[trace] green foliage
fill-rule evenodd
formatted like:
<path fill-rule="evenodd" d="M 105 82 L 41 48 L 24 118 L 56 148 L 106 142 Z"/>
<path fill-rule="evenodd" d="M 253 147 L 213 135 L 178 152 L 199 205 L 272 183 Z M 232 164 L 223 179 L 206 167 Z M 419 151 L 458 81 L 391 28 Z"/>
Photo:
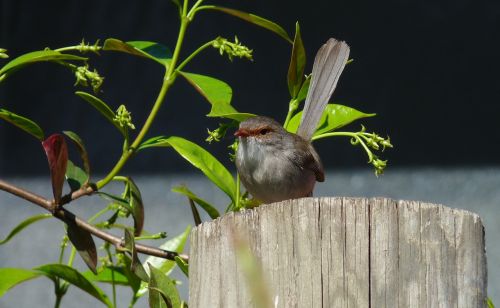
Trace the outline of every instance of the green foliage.
<path fill-rule="evenodd" d="M 173 190 L 171 191 L 185 195 L 187 197 L 192 200 L 202 208 L 211 217 L 209 218 L 215 219 L 219 217 L 220 215 L 217 209 L 212 205 L 204 200 L 200 198 L 191 191 L 185 186 L 177 186 L 171 189 Z"/>
<path fill-rule="evenodd" d="M 87 279 L 92 282 L 97 282 L 104 283 L 122 285 L 127 286 L 131 283 L 128 278 L 124 273 L 124 269 L 121 267 L 108 267 L 104 268 L 96 274 L 91 271 L 87 271 L 81 274 Z"/>
<path fill-rule="evenodd" d="M 4 109 L 0 109 L 0 118 L 12 124 L 38 139 L 44 148 L 49 164 L 54 200 L 46 200 L 48 210 L 60 217 L 63 212 L 68 234 L 62 240 L 58 263 L 45 265 L 32 269 L 0 268 L 0 296 L 18 284 L 43 275 L 54 281 L 57 307 L 71 285 L 78 287 L 109 307 L 116 307 L 116 286 L 129 286 L 133 292 L 130 307 L 142 296 L 149 292 L 150 307 L 184 307 L 185 303 L 180 299 L 175 282 L 169 277 L 176 265 L 187 277 L 189 272 L 188 258 L 181 255 L 192 227 L 187 227 L 180 235 L 166 240 L 155 252 L 169 252 L 169 259 L 157 257 L 152 252 L 142 264 L 137 253 L 145 248 L 136 242 L 145 239 L 161 239 L 166 237 L 166 232 L 150 233 L 145 230 L 145 206 L 139 188 L 130 176 L 122 175 L 124 166 L 133 157 L 140 157 L 141 151 L 148 148 L 169 147 L 200 171 L 228 197 L 227 212 L 258 206 L 245 192 L 240 192 L 240 181 L 221 162 L 203 147 L 179 136 L 147 136 L 168 93 L 180 75 L 211 105 L 206 117 L 222 119 L 215 130 L 208 130 L 207 142 L 222 142 L 228 131 L 237 127 L 238 123 L 256 115 L 238 111 L 232 103 L 233 90 L 229 84 L 214 77 L 185 71 L 185 67 L 205 49 L 216 50 L 231 61 L 236 58 L 253 61 L 253 50 L 242 44 L 237 37 L 232 41 L 219 36 L 201 45 L 185 58 L 180 57 L 188 26 L 194 21 L 196 14 L 216 11 L 228 14 L 277 34 L 291 44 L 291 55 L 287 75 L 287 83 L 290 100 L 284 127 L 293 133 L 298 129 L 301 116 L 300 106 L 307 96 L 311 75 L 305 75 L 306 55 L 299 24 L 296 24 L 293 40 L 281 26 L 268 19 L 243 11 L 212 5 L 202 5 L 203 0 L 199 0 L 190 6 L 189 1 L 172 0 L 179 11 L 180 24 L 177 42 L 172 50 L 161 43 L 146 41 L 124 41 L 114 38 L 107 38 L 102 45 L 83 42 L 73 46 L 31 52 L 18 56 L 0 68 L 0 83 L 13 73 L 25 66 L 40 62 L 51 62 L 69 69 L 76 77 L 75 86 L 92 87 L 93 94 L 77 90 L 75 94 L 88 103 L 120 132 L 123 144 L 118 161 L 103 178 L 91 183 L 91 161 L 82 138 L 75 132 L 63 131 L 64 136 L 56 133 L 46 138 L 43 129 L 33 121 Z M 160 90 L 144 123 L 136 127 L 126 106 L 111 107 L 99 97 L 105 78 L 89 66 L 90 59 L 73 53 L 84 54 L 90 52 L 98 55 L 102 52 L 118 52 L 155 61 L 165 69 Z M 338 136 L 350 137 L 352 145 L 363 147 L 377 175 L 382 173 L 388 163 L 374 153 L 392 147 L 390 139 L 365 131 L 364 126 L 359 132 L 337 131 L 352 122 L 376 115 L 362 112 L 343 105 L 328 104 L 312 140 Z M 235 244 L 237 258 L 260 307 L 270 306 L 258 264 L 243 241 L 236 237 Z M 102 198 L 107 204 L 87 221 L 84 228 L 72 213 L 62 206 L 80 197 L 92 193 Z M 202 208 L 212 220 L 221 216 L 216 207 L 184 186 L 176 186 L 171 190 L 187 197 L 197 225 L 202 222 L 197 207 Z M 1 241 L 0 245 L 7 243 L 17 234 L 33 223 L 52 216 L 50 213 L 31 217 L 21 222 Z M 101 236 L 110 229 L 119 230 L 125 235 L 120 240 L 106 233 L 107 242 L 99 249 L 94 245 L 93 234 Z M 66 136 L 78 150 L 81 161 L 75 164 L 74 158 L 70 159 L 66 143 Z M 82 273 L 72 265 L 77 251 L 90 270 Z M 123 182 L 123 191 L 118 194 L 108 192 L 105 187 L 112 181 Z M 111 284 L 113 293 L 112 302 L 96 284 Z M 72 193 L 62 196 L 64 180 L 69 183 Z M 73 244 L 65 266 L 65 254 L 68 241 Z M 228 147 L 233 154 L 238 144 L 232 139 Z M 7 58 L 6 50 L 0 47 L 0 59 Z"/>
<path fill-rule="evenodd" d="M 298 21 L 296 24 L 296 32 L 293 43 L 292 52 L 288 73 L 288 86 L 289 92 L 291 97 L 295 97 L 298 95 L 302 85 L 304 77 L 304 71 L 306 63 L 306 55 L 300 32 L 300 27 Z"/>
<path fill-rule="evenodd" d="M 71 131 L 63 131 L 63 132 L 76 146 L 81 158 L 87 178 L 83 183 L 79 183 L 82 185 L 87 183 L 90 178 L 90 162 L 88 154 L 83 141 L 77 134 Z"/>
<path fill-rule="evenodd" d="M 61 61 L 86 61 L 89 59 L 71 54 L 64 54 L 54 50 L 46 49 L 47 50 L 35 51 L 31 52 L 20 56 L 12 60 L 5 65 L 0 69 L 0 81 L 3 75 L 9 75 L 18 70 L 30 64 L 40 62 L 44 62 L 48 61 L 58 63 Z"/>
<path fill-rule="evenodd" d="M 208 76 L 184 72 L 179 72 L 212 106 L 209 114 L 206 115 L 209 117 L 219 117 L 231 119 L 238 121 L 242 121 L 254 115 L 247 113 L 239 113 L 235 108 L 231 106 L 232 90 L 229 85 L 224 82 Z"/>
<path fill-rule="evenodd" d="M 149 287 L 149 301 L 150 307 L 181 307 L 181 302 L 179 294 L 173 282 L 167 275 L 150 264 L 148 264 L 149 266 L 151 278 L 150 279 L 148 289 Z"/>
<path fill-rule="evenodd" d="M 26 219 L 21 222 L 2 240 L 0 240 L 0 245 L 6 244 L 8 242 L 16 235 L 32 224 L 33 224 L 41 220 L 43 220 L 52 217 L 52 215 L 51 214 L 47 214 L 43 213 L 45 214 L 40 214 L 32 216 Z"/>
<path fill-rule="evenodd" d="M 287 41 L 292 42 L 288 34 L 282 27 L 275 23 L 271 21 L 256 15 L 249 13 L 233 9 L 223 7 L 213 6 L 203 6 L 198 9 L 211 9 L 223 12 L 230 15 L 237 17 L 248 22 L 264 28 L 277 34 Z"/>
<path fill-rule="evenodd" d="M 491 299 L 492 298 L 488 298 L 486 299 L 487 307 L 490 308 L 495 308 L 495 307 Z"/>
<path fill-rule="evenodd" d="M 153 266 L 160 271 L 166 275 L 170 275 L 176 265 L 175 261 L 165 259 L 153 256 L 149 256 L 143 263 L 143 267 L 147 270 L 149 269 L 149 266 Z M 183 251 L 189 234 L 191 230 L 191 226 L 188 226 L 183 233 L 167 241 L 158 247 L 164 250 L 180 253 Z M 147 291 L 148 287 L 146 283 L 142 283 L 140 288 L 136 290 L 135 295 L 137 298 L 144 295 Z"/>
<path fill-rule="evenodd" d="M 172 54 L 170 50 L 165 46 L 155 42 L 145 41 L 134 41 L 124 42 L 120 40 L 112 38 L 108 38 L 104 43 L 103 50 L 110 51 L 114 51 L 126 53 L 137 56 L 151 59 L 166 67 L 168 67 L 171 60 Z"/>
<path fill-rule="evenodd" d="M 160 245 L 159 248 L 169 251 L 180 253 L 183 251 L 188 237 L 191 230 L 191 228 L 189 225 L 182 233 Z M 175 261 L 165 259 L 153 256 L 149 256 L 142 265 L 146 268 L 148 263 L 153 266 L 168 276 L 171 273 L 175 266 Z"/>
<path fill-rule="evenodd" d="M 69 266 L 61 264 L 47 264 L 34 269 L 53 279 L 59 278 L 64 280 L 72 285 L 76 286 L 90 295 L 94 297 L 109 307 L 112 307 L 112 305 L 105 293 L 91 282 L 83 275 L 75 269 Z"/>
<path fill-rule="evenodd" d="M 132 272 L 143 281 L 149 281 L 149 277 L 144 268 L 138 257 L 137 250 L 136 251 L 134 236 L 129 230 L 125 229 L 125 243 L 124 248 L 130 253 L 132 262 L 131 261 L 130 270 Z"/>
<path fill-rule="evenodd" d="M 87 183 L 89 179 L 89 175 L 79 167 L 73 164 L 72 160 L 68 160 L 67 163 L 66 171 L 65 176 L 68 183 L 71 189 L 71 191 L 77 191 Z"/>
<path fill-rule="evenodd" d="M 16 114 L 5 109 L 0 108 L 0 118 L 12 124 L 30 134 L 36 138 L 41 141 L 45 138 L 44 133 L 40 126 L 31 120 L 22 116 Z"/>
<path fill-rule="evenodd" d="M 39 272 L 34 270 L 15 268 L 0 268 L 0 297 L 2 297 L 8 290 L 21 283 L 38 277 L 43 274 Z"/>
<path fill-rule="evenodd" d="M 74 93 L 86 101 L 98 111 L 111 123 L 120 131 L 123 136 L 127 135 L 126 131 L 126 127 L 120 125 L 119 121 L 114 120 L 118 117 L 109 106 L 105 102 L 98 98 L 90 94 L 85 92 L 78 91 Z"/>
<path fill-rule="evenodd" d="M 5 59 L 9 58 L 8 53 L 7 55 L 7 50 L 3 48 L 0 48 L 0 59 Z"/>
<path fill-rule="evenodd" d="M 326 107 L 320 120 L 314 136 L 316 136 L 332 131 L 336 130 L 349 124 L 359 119 L 376 116 L 374 113 L 370 114 L 364 113 L 353 108 L 337 104 L 328 104 Z M 302 115 L 302 111 L 294 115 L 291 119 L 286 128 L 289 132 L 296 132 L 300 123 L 300 120 Z"/>
<path fill-rule="evenodd" d="M 161 136 L 152 138 L 144 142 L 139 148 L 139 150 L 152 147 L 171 147 L 175 150 L 185 159 L 195 167 L 199 169 L 217 186 L 234 202 L 236 198 L 236 184 L 232 175 L 214 156 L 204 149 L 196 144 L 183 138 L 174 136 L 170 137 L 165 137 Z"/>
<path fill-rule="evenodd" d="M 126 183 L 125 192 L 131 208 L 131 212 L 134 220 L 134 235 L 137 236 L 141 235 L 143 229 L 144 223 L 144 206 L 141 194 L 138 187 L 132 179 L 129 176 Z"/>

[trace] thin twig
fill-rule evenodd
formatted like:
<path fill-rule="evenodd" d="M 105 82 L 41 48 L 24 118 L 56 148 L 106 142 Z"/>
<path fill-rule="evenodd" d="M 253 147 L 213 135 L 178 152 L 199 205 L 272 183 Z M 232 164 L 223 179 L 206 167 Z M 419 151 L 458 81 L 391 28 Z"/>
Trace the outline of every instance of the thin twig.
<path fill-rule="evenodd" d="M 101 230 L 84 220 L 78 217 L 71 212 L 61 207 L 55 208 L 54 203 L 36 194 L 8 183 L 4 181 L 0 180 L 0 190 L 8 192 L 41 207 L 53 214 L 53 216 L 67 223 L 72 222 L 81 229 L 89 232 L 95 236 L 114 245 L 119 250 L 124 249 L 124 240 Z M 135 244 L 136 251 L 141 253 L 175 261 L 175 257 L 178 256 L 187 262 L 189 258 L 187 255 L 161 249 L 151 246 L 140 244 Z M 93 189 L 89 188 L 87 191 L 75 192 L 75 199 L 93 192 Z M 87 192 L 91 189 L 92 189 L 92 192 Z"/>

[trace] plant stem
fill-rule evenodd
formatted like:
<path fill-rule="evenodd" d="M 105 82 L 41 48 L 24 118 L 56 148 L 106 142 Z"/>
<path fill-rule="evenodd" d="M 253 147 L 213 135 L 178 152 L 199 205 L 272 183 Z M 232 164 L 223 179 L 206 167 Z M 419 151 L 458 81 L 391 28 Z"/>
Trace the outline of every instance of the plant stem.
<path fill-rule="evenodd" d="M 116 286 L 115 279 L 114 270 L 111 271 L 112 289 L 113 303 L 113 307 L 117 307 L 116 302 Z M 113 257 L 108 245 L 106 245 L 106 249 L 110 263 L 113 264 Z"/>
<path fill-rule="evenodd" d="M 67 246 L 68 238 L 65 234 L 61 242 L 61 249 L 58 262 L 60 264 L 62 264 L 64 256 L 64 253 Z"/>
<path fill-rule="evenodd" d="M 108 206 L 102 209 L 94 215 L 89 219 L 88 220 L 89 223 L 92 223 L 93 221 L 101 216 L 110 210 L 110 206 Z"/>
<path fill-rule="evenodd" d="M 287 128 L 288 124 L 298 107 L 299 102 L 294 98 L 295 99 L 291 99 L 289 105 L 289 110 L 286 117 L 283 127 L 286 128 Z"/>
<path fill-rule="evenodd" d="M 52 213 L 53 216 L 65 222 L 69 222 L 74 224 L 81 229 L 89 232 L 95 236 L 115 246 L 118 250 L 123 249 L 123 243 L 122 239 L 103 231 L 84 220 L 74 215 L 74 214 L 62 207 L 55 207 L 52 202 L 42 197 L 24 189 L 12 185 L 4 181 L 0 180 L 0 190 L 7 192 L 39 206 Z M 137 252 L 170 260 L 175 261 L 175 256 L 178 256 L 188 262 L 188 256 L 179 254 L 179 253 L 141 244 L 136 244 L 135 247 Z"/>
<path fill-rule="evenodd" d="M 359 138 L 357 133 L 353 132 L 329 132 L 331 133 L 326 133 L 314 136 L 310 139 L 313 141 L 324 138 L 328 137 L 341 136 L 345 136 L 355 138 Z"/>
<path fill-rule="evenodd" d="M 69 257 L 67 265 L 71 267 L 73 264 L 76 253 L 76 248 L 73 246 Z"/>
<path fill-rule="evenodd" d="M 324 138 L 328 137 L 341 136 L 345 136 L 349 137 L 354 138 L 361 144 L 368 156 L 370 163 L 373 159 L 373 154 L 371 151 L 360 136 L 359 133 L 347 132 L 329 132 L 331 133 L 326 133 L 315 136 L 313 136 L 311 140 L 313 141 Z"/>
<path fill-rule="evenodd" d="M 240 178 L 239 173 L 237 173 L 236 186 L 236 194 L 235 207 L 238 211 L 240 208 Z"/>
<path fill-rule="evenodd" d="M 183 11 L 179 33 L 175 49 L 169 66 L 165 74 L 163 83 L 159 93 L 150 113 L 139 133 L 128 150 L 124 152 L 112 170 L 108 173 L 106 177 L 96 183 L 97 189 L 100 189 L 110 182 L 120 171 L 128 160 L 139 146 L 150 128 L 156 116 L 164 101 L 166 94 L 175 80 L 176 76 L 176 72 L 175 68 L 178 60 L 189 21 L 190 20 L 186 17 L 187 7 L 187 0 L 184 3 Z"/>
<path fill-rule="evenodd" d="M 61 295 L 63 294 L 58 294 L 60 293 L 56 291 L 55 294 L 56 292 L 56 301 L 54 305 L 55 308 L 59 308 L 60 306 L 61 301 L 63 296 Z M 58 282 L 53 282 L 56 283 Z"/>
<path fill-rule="evenodd" d="M 180 63 L 176 69 L 178 71 L 182 70 L 185 65 L 189 63 L 192 59 L 202 51 L 207 48 L 212 46 L 212 45 L 215 40 L 212 40 L 204 44 L 197 49 L 191 54 L 181 63 Z"/>
<path fill-rule="evenodd" d="M 102 48 L 102 46 L 99 46 L 97 41 L 94 45 L 86 44 L 83 42 L 78 45 L 73 46 L 69 46 L 55 49 L 54 51 L 60 52 L 71 51 L 77 51 L 81 53 L 91 52 L 98 53 Z"/>
<path fill-rule="evenodd" d="M 194 16 L 199 6 L 202 4 L 203 0 L 198 0 L 191 8 L 188 14 L 187 15 L 187 16 L 191 21 L 193 17 L 194 19 Z"/>

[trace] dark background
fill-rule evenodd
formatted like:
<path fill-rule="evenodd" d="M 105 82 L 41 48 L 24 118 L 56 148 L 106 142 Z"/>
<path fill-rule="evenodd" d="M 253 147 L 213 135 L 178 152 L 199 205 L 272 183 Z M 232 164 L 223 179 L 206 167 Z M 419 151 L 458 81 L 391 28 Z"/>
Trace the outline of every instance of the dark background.
<path fill-rule="evenodd" d="M 245 1 L 218 1 L 220 5 L 248 11 L 270 19 L 281 25 L 293 36 L 295 20 L 300 22 L 309 60 L 307 72 L 311 69 L 314 53 L 330 36 L 347 41 L 351 47 L 351 56 L 355 61 L 345 69 L 333 100 L 367 112 L 376 112 L 379 116 L 361 121 L 369 130 L 390 136 L 396 148 L 383 154 L 391 166 L 454 166 L 499 165 L 500 136 L 497 125 L 500 114 L 499 57 L 500 1 L 421 1 Z M 173 48 L 178 30 L 177 9 L 168 0 L 134 1 L 38 1 L 0 0 L 0 47 L 8 49 L 11 59 L 23 53 L 48 47 L 55 48 L 78 44 L 83 37 L 89 42 L 110 37 L 126 40 L 146 40 L 157 41 Z M 231 63 L 214 50 L 205 52 L 188 66 L 185 70 L 214 76 L 229 83 L 233 89 L 233 104 L 239 111 L 269 115 L 283 122 L 288 106 L 286 76 L 291 46 L 275 34 L 222 13 L 205 11 L 197 15 L 189 29 L 182 55 L 186 56 L 201 44 L 219 35 L 230 38 L 236 36 L 254 51 L 254 63 L 237 59 Z M 94 172 L 103 173 L 110 169 L 120 154 L 121 142 L 118 132 L 85 102 L 74 95 L 74 76 L 67 70 L 51 63 L 41 63 L 21 70 L 0 84 L 0 107 L 31 118 L 41 126 L 47 134 L 68 130 L 76 131 L 86 142 Z M 114 108 L 124 103 L 131 112 L 137 128 L 142 125 L 159 89 L 163 72 L 161 67 L 152 61 L 117 53 L 102 52 L 100 57 L 93 56 L 91 63 L 106 79 L 100 97 Z M 219 120 L 205 117 L 210 105 L 179 78 L 168 96 L 150 135 L 179 135 L 201 144 L 229 165 L 225 148 L 231 141 L 209 145 L 204 142 L 207 128 L 215 128 Z M 0 122 L 0 175 L 26 175 L 48 172 L 42 147 L 36 140 L 5 122 Z M 320 140 L 316 145 L 327 167 L 340 168 L 366 165 L 366 156 L 361 149 L 350 146 L 347 138 Z M 142 152 L 126 166 L 126 171 L 163 173 L 187 170 L 190 166 L 168 148 Z M 348 128 L 356 131 L 360 124 L 354 124 Z"/>

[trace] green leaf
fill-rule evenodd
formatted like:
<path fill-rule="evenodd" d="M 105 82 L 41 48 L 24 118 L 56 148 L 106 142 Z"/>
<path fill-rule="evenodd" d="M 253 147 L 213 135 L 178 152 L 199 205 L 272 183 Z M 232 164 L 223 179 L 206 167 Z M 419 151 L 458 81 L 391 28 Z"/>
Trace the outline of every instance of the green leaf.
<path fill-rule="evenodd" d="M 90 232 L 87 231 L 80 228 L 72 221 L 67 221 L 67 234 L 69 239 L 83 260 L 92 272 L 96 274 L 97 260 L 97 254 L 96 247 Z"/>
<path fill-rule="evenodd" d="M 180 137 L 173 136 L 169 137 L 160 136 L 149 139 L 139 146 L 139 150 L 150 147 L 173 147 L 180 155 L 194 166 L 199 169 L 217 186 L 231 198 L 234 202 L 236 194 L 236 184 L 230 172 L 213 156 L 206 150 L 194 143 Z"/>
<path fill-rule="evenodd" d="M 171 279 L 165 274 L 161 271 L 150 264 L 148 264 L 150 269 L 151 277 L 149 283 L 149 301 L 150 307 L 181 307 L 181 302 L 180 297 L 177 289 L 175 285 Z M 165 295 L 163 296 L 159 293 L 161 292 Z M 167 302 L 164 301 L 166 296 Z"/>
<path fill-rule="evenodd" d="M 17 70 L 27 65 L 38 62 L 49 61 L 86 61 L 88 58 L 73 55 L 69 54 L 64 54 L 57 51 L 51 50 L 42 50 L 40 51 L 36 51 L 24 54 L 12 60 L 3 66 L 0 70 L 0 76 L 1 76 L 7 73 L 12 73 Z"/>
<path fill-rule="evenodd" d="M 84 166 L 85 172 L 90 178 L 90 164 L 87 150 L 86 149 L 82 139 L 75 133 L 71 131 L 63 131 L 64 134 L 72 140 L 77 147 L 78 151 L 79 152 Z"/>
<path fill-rule="evenodd" d="M 489 308 L 495 308 L 495 307 L 492 300 L 490 300 L 492 299 L 488 297 L 486 300 L 487 306 Z"/>
<path fill-rule="evenodd" d="M 61 264 L 47 264 L 34 269 L 44 273 L 48 276 L 52 278 L 57 277 L 62 279 L 86 292 L 90 295 L 94 297 L 109 307 L 112 307 L 112 304 L 102 290 L 90 282 L 85 276 L 80 273 L 75 269 L 69 266 Z"/>
<path fill-rule="evenodd" d="M 5 239 L 1 240 L 0 241 L 0 245 L 2 245 L 6 243 L 11 239 L 17 234 L 30 225 L 41 220 L 52 217 L 52 214 L 40 214 L 32 216 L 26 219 L 20 223 L 9 233 Z"/>
<path fill-rule="evenodd" d="M 65 176 L 68 183 L 70 187 L 72 192 L 77 190 L 87 183 L 89 178 L 88 174 L 79 167 L 73 164 L 71 160 L 68 160 L 67 163 Z"/>
<path fill-rule="evenodd" d="M 189 277 L 189 275 L 188 264 L 181 258 L 177 256 L 175 256 L 175 259 L 176 263 L 184 274 L 187 276 L 185 277 Z"/>
<path fill-rule="evenodd" d="M 171 51 L 165 46 L 155 42 L 145 41 L 132 41 L 124 42 L 120 40 L 112 38 L 108 38 L 104 43 L 103 50 L 117 51 L 151 59 L 165 66 L 166 68 L 170 64 L 172 55 Z"/>
<path fill-rule="evenodd" d="M 232 119 L 240 122 L 255 115 L 248 113 L 241 113 L 231 106 L 232 90 L 228 84 L 220 80 L 208 76 L 180 71 L 178 72 L 212 105 L 210 112 L 206 115 L 209 117 L 220 117 Z"/>
<path fill-rule="evenodd" d="M 167 241 L 163 244 L 158 247 L 161 249 L 181 253 L 183 250 L 191 229 L 189 225 L 183 233 Z M 148 268 L 148 264 L 152 265 L 166 275 L 169 275 L 172 271 L 176 264 L 176 262 L 162 258 L 157 257 L 153 256 L 149 256 L 143 264 L 144 268 Z M 139 297 L 143 295 L 147 292 L 147 284 L 143 283 L 140 289 L 136 292 L 136 296 Z"/>
<path fill-rule="evenodd" d="M 230 86 L 226 83 L 220 80 L 207 76 L 198 74 L 183 72 L 181 70 L 180 74 L 203 96 L 208 100 L 210 104 L 215 105 L 230 105 L 232 97 L 232 90 Z"/>
<path fill-rule="evenodd" d="M 103 101 L 96 97 L 88 93 L 80 91 L 75 92 L 75 94 L 79 96 L 90 104 L 96 109 L 111 123 L 120 131 L 123 136 L 126 136 L 126 132 L 124 128 L 120 126 L 117 122 L 114 121 L 115 115 L 115 114 L 111 108 Z"/>
<path fill-rule="evenodd" d="M 302 85 L 297 95 L 296 99 L 299 103 L 305 100 L 306 99 L 308 90 L 310 85 L 311 78 L 312 74 L 308 75 L 302 84 Z"/>
<path fill-rule="evenodd" d="M 40 276 L 41 274 L 39 272 L 28 269 L 16 268 L 0 268 L 0 298 L 10 289 L 19 284 L 26 281 Z"/>
<path fill-rule="evenodd" d="M 180 71 L 179 73 L 212 105 L 210 112 L 207 116 L 210 117 L 220 117 L 232 119 L 240 122 L 255 115 L 248 113 L 239 113 L 235 108 L 231 106 L 232 90 L 228 84 L 220 80 L 208 76 Z"/>
<path fill-rule="evenodd" d="M 144 223 L 144 207 L 141 195 L 139 189 L 133 180 L 128 176 L 128 186 L 127 193 L 129 201 L 130 206 L 132 211 L 132 215 L 134 220 L 134 232 L 135 236 L 141 235 L 143 229 Z"/>
<path fill-rule="evenodd" d="M 95 274 L 91 271 L 87 271 L 82 273 L 84 277 L 90 281 L 95 282 L 108 283 L 112 283 L 120 285 L 124 285 L 129 286 L 129 280 L 124 273 L 124 269 L 121 267 L 106 267 L 101 271 Z"/>
<path fill-rule="evenodd" d="M 364 113 L 352 108 L 343 105 L 335 104 L 328 104 L 326 107 L 320 120 L 314 136 L 326 133 L 337 129 L 347 125 L 354 121 L 362 118 L 371 117 L 377 115 L 373 113 L 371 114 Z M 302 115 L 302 111 L 294 115 L 286 129 L 291 132 L 295 133 L 297 131 L 300 121 Z"/>
<path fill-rule="evenodd" d="M 120 179 L 119 181 L 125 181 L 125 188 L 123 196 L 119 197 L 105 192 L 96 192 L 102 198 L 117 204 L 125 208 L 132 216 L 134 220 L 134 232 L 136 237 L 142 234 L 144 223 L 144 207 L 141 195 L 139 189 L 135 183 L 129 176 L 124 179 Z"/>
<path fill-rule="evenodd" d="M 217 105 L 213 105 L 209 114 L 206 115 L 209 117 L 214 117 L 225 118 L 237 121 L 237 122 L 241 122 L 251 117 L 257 116 L 255 114 L 247 113 L 241 113 L 237 111 L 231 105 L 223 104 L 215 104 Z"/>
<path fill-rule="evenodd" d="M 30 134 L 42 142 L 45 138 L 44 133 L 40 127 L 36 123 L 29 119 L 16 114 L 4 109 L 0 108 L 0 118 L 12 124 Z"/>
<path fill-rule="evenodd" d="M 220 215 L 217 209 L 213 206 L 204 200 L 200 198 L 191 191 L 185 186 L 177 186 L 172 188 L 172 191 L 178 193 L 182 194 L 186 196 L 190 199 L 192 200 L 202 207 L 212 219 L 217 219 Z"/>
<path fill-rule="evenodd" d="M 132 213 L 132 209 L 130 206 L 129 202 L 125 199 L 105 192 L 98 191 L 94 193 L 106 200 L 110 201 L 124 207 L 131 213 Z"/>
<path fill-rule="evenodd" d="M 128 250 L 131 253 L 132 259 L 130 270 L 142 280 L 147 282 L 149 279 L 148 275 L 143 266 L 138 258 L 136 249 L 135 248 L 135 243 L 133 234 L 127 229 L 125 229 L 125 243 L 124 248 Z"/>
<path fill-rule="evenodd" d="M 159 248 L 165 250 L 171 251 L 179 253 L 182 253 L 183 250 L 188 237 L 191 230 L 191 226 L 188 226 L 184 231 L 184 232 L 160 245 Z M 149 256 L 144 263 L 145 268 L 147 264 L 151 264 L 161 271 L 166 274 L 170 274 L 175 265 L 175 262 L 170 260 L 153 256 Z"/>
<path fill-rule="evenodd" d="M 155 282 L 150 282 L 149 291 L 149 307 L 152 308 L 173 308 L 172 302 L 168 296 L 166 295 L 164 291 L 158 288 L 155 284 L 158 284 Z M 183 306 L 178 306 L 181 307 Z"/>
<path fill-rule="evenodd" d="M 133 292 L 133 294 L 136 294 L 141 287 L 142 284 L 147 284 L 139 278 L 135 273 L 130 270 L 132 264 L 132 260 L 131 259 L 127 254 L 123 253 L 116 254 L 120 256 L 121 256 L 125 266 L 123 268 L 123 273 L 127 278 L 130 286 Z"/>
<path fill-rule="evenodd" d="M 301 88 L 302 83 L 304 78 L 304 71 L 306 63 L 306 55 L 305 50 L 301 36 L 299 23 L 297 21 L 296 26 L 296 31 L 293 43 L 292 53 L 288 73 L 288 86 L 290 95 L 292 98 L 296 98 Z"/>
<path fill-rule="evenodd" d="M 292 44 L 292 41 L 287 33 L 282 27 L 275 23 L 271 21 L 256 15 L 241 11 L 233 9 L 223 7 L 215 6 L 204 6 L 203 8 L 211 9 L 223 12 L 225 13 L 239 18 L 253 24 L 264 28 L 277 34 Z"/>

